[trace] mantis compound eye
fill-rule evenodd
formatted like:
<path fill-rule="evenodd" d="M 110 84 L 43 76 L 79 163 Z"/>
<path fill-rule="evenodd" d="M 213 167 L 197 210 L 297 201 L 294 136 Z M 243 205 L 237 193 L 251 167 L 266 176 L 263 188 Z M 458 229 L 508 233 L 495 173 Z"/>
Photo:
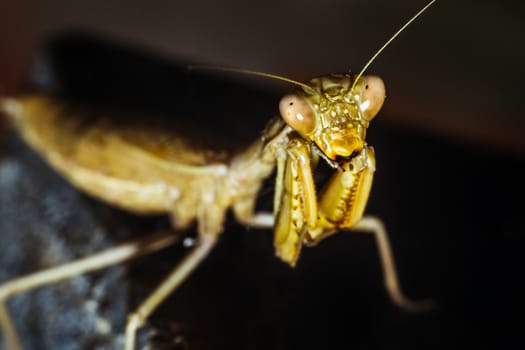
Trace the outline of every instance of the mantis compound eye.
<path fill-rule="evenodd" d="M 315 114 L 312 108 L 304 99 L 297 95 L 291 94 L 283 97 L 280 102 L 279 109 L 282 117 L 287 124 L 302 135 L 310 134 L 314 130 L 316 123 Z"/>
<path fill-rule="evenodd" d="M 360 108 L 366 120 L 368 121 L 372 120 L 382 107 L 385 97 L 385 86 L 381 78 L 374 76 L 364 76 L 362 83 L 362 91 L 360 104 Z"/>

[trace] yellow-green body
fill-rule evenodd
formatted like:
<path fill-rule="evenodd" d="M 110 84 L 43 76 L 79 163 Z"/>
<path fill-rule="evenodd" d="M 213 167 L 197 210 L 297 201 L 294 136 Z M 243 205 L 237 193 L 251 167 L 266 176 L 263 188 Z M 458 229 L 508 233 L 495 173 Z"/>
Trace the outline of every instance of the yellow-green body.
<path fill-rule="evenodd" d="M 309 84 L 313 89 L 299 88 L 294 96 L 305 100 L 323 127 L 323 131 L 312 136 L 297 131 L 278 117 L 273 119 L 261 136 L 250 147 L 239 152 L 211 136 L 196 132 L 189 133 L 186 125 L 172 121 L 167 125 L 146 117 L 142 123 L 135 118 L 127 122 L 104 115 L 92 116 L 82 115 L 55 98 L 44 95 L 30 95 L 12 99 L 4 99 L 2 105 L 25 140 L 59 172 L 77 187 L 93 196 L 130 211 L 143 214 L 165 213 L 171 216 L 175 228 L 184 228 L 197 219 L 200 234 L 221 234 L 226 213 L 231 207 L 240 222 L 253 225 L 268 226 L 268 217 L 262 221 L 254 212 L 255 201 L 263 180 L 271 175 L 277 164 L 277 175 L 274 205 L 276 254 L 283 260 L 294 266 L 303 244 L 315 242 L 339 229 L 351 228 L 362 216 L 370 191 L 375 164 L 373 148 L 366 146 L 364 138 L 368 122 L 360 108 L 363 91 L 361 83 L 351 90 L 352 78 L 343 74 L 313 79 Z M 338 169 L 321 194 L 318 202 L 312 173 L 319 154 Z M 343 157 L 336 160 L 341 138 L 351 141 Z M 334 150 L 325 153 L 322 148 L 338 142 Z M 334 128 L 328 137 L 322 133 Z M 337 138 L 346 126 L 345 134 Z"/>
<path fill-rule="evenodd" d="M 209 253 L 218 240 L 227 211 L 232 209 L 239 222 L 253 226 L 274 227 L 274 244 L 277 256 L 292 266 L 296 264 L 302 246 L 315 244 L 334 232 L 355 228 L 375 234 L 384 272 L 385 286 L 392 301 L 408 310 L 421 310 L 432 306 L 429 302 L 411 302 L 401 293 L 389 243 L 383 224 L 376 218 L 363 216 L 370 192 L 375 168 L 374 149 L 366 144 L 366 131 L 370 122 L 381 108 L 385 97 L 385 88 L 380 78 L 361 75 L 379 53 L 407 26 L 432 4 L 432 0 L 388 40 L 357 75 L 329 75 L 314 79 L 305 84 L 270 74 L 251 72 L 297 84 L 297 90 L 282 98 L 279 106 L 281 115 L 271 120 L 261 136 L 246 149 L 236 149 L 196 130 L 190 134 L 184 125 L 175 121 L 169 125 L 123 122 L 101 115 L 87 119 L 72 112 L 64 103 L 49 96 L 39 95 L 0 99 L 0 110 L 8 114 L 25 140 L 59 172 L 78 188 L 107 202 L 137 213 L 165 213 L 171 216 L 174 228 L 183 228 L 197 220 L 199 237 L 193 249 L 137 309 L 129 315 L 125 335 L 125 350 L 134 350 L 137 330 L 169 294 L 178 287 Z M 7 300 L 14 295 L 79 274 L 109 266 L 161 248 L 173 241 L 173 237 L 160 236 L 148 242 L 133 242 L 77 261 L 41 271 L 0 284 L 0 326 L 9 349 L 20 350 L 22 346 L 6 306 Z M 276 176 L 273 213 L 255 213 L 255 201 L 262 184 L 275 170 Z M 316 190 L 312 172 L 321 157 L 336 171 L 321 191 Z"/>
<path fill-rule="evenodd" d="M 370 192 L 375 168 L 374 150 L 365 141 L 367 127 L 382 105 L 385 94 L 383 82 L 377 77 L 358 78 L 345 75 L 331 75 L 314 79 L 280 100 L 280 116 L 271 119 L 261 136 L 245 149 L 237 148 L 203 131 L 190 127 L 175 119 L 130 118 L 120 119 L 101 114 L 93 116 L 73 109 L 69 104 L 47 95 L 30 95 L 0 100 L 0 109 L 8 114 L 23 138 L 61 174 L 79 189 L 109 203 L 139 214 L 169 214 L 175 229 L 184 228 L 196 221 L 199 235 L 194 248 L 136 310 L 129 314 L 125 337 L 125 350 L 134 350 L 136 331 L 167 296 L 171 294 L 213 249 L 222 231 L 227 212 L 231 209 L 240 223 L 253 226 L 274 228 L 274 243 L 276 255 L 291 266 L 295 266 L 303 245 L 313 245 L 337 231 L 355 229 L 372 233 L 376 236 L 383 268 L 386 288 L 392 301 L 409 311 L 429 308 L 430 302 L 414 303 L 402 295 L 385 229 L 378 218 L 363 216 Z M 23 348 L 6 307 L 7 300 L 14 295 L 79 274 L 109 266 L 163 248 L 175 241 L 172 234 L 160 234 L 147 239 L 122 245 L 80 260 L 44 270 L 0 284 L 0 326 L 10 349 L 19 350 Z M 276 174 L 273 213 L 255 213 L 255 202 L 262 184 L 272 173 Z M 326 161 L 335 172 L 319 192 L 314 184 L 313 173 L 318 161 Z"/>
<path fill-rule="evenodd" d="M 213 136 L 197 130 L 189 131 L 186 125 L 176 120 L 152 124 L 151 118 L 111 118 L 103 114 L 94 116 L 76 111 L 69 104 L 46 95 L 31 95 L 0 100 L 0 109 L 7 113 L 22 136 L 54 168 L 76 187 L 93 196 L 130 211 L 142 214 L 169 214 L 175 229 L 185 228 L 196 220 L 199 236 L 195 247 L 145 301 L 129 316 L 126 328 L 125 350 L 134 350 L 136 331 L 165 298 L 188 276 L 209 253 L 219 239 L 227 212 L 231 209 L 239 222 L 252 226 L 274 227 L 274 244 L 277 257 L 294 267 L 303 245 L 314 244 L 340 229 L 351 229 L 359 223 L 362 229 L 374 231 L 386 243 L 381 224 L 374 220 L 361 220 L 370 192 L 375 165 L 374 150 L 365 143 L 366 128 L 381 106 L 384 98 L 384 86 L 380 78 L 364 77 L 356 82 L 348 75 L 332 75 L 314 79 L 280 101 L 280 117 L 272 118 L 260 137 L 245 149 L 237 149 L 221 142 Z M 135 242 L 70 263 L 0 284 L 0 324 L 10 348 L 20 350 L 22 346 L 5 305 L 7 300 L 18 293 L 81 273 L 101 268 L 166 246 L 173 238 L 162 236 L 150 242 Z M 273 213 L 255 213 L 256 199 L 263 181 L 275 171 L 276 177 Z M 321 157 L 328 162 L 336 171 L 318 196 L 313 179 L 313 170 Z M 401 300 L 388 247 L 383 249 L 382 255 L 389 278 L 394 277 L 394 284 L 388 287 L 394 300 Z"/>

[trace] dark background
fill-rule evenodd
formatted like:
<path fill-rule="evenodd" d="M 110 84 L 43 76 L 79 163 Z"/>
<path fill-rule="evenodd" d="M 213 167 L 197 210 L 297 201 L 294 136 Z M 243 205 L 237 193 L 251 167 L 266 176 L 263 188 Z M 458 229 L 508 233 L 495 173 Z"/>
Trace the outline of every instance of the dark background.
<path fill-rule="evenodd" d="M 425 4 L 424 0 L 387 1 L 383 0 L 364 1 L 344 0 L 315 1 L 311 0 L 223 1 L 197 0 L 193 1 L 137 0 L 119 1 L 5 0 L 0 3 L 0 87 L 10 90 L 23 77 L 36 48 L 45 37 L 57 32 L 80 28 L 107 35 L 175 59 L 184 58 L 186 62 L 201 62 L 273 72 L 301 80 L 329 72 L 358 71 L 381 44 Z M 525 145 L 522 133 L 525 127 L 524 112 L 521 95 L 524 72 L 524 29 L 525 3 L 516 0 L 490 1 L 469 0 L 455 1 L 439 0 L 386 50 L 369 71 L 382 76 L 386 82 L 388 99 L 381 117 L 389 123 L 417 129 L 456 140 L 523 154 Z M 259 79 L 257 85 L 271 83 Z"/>
<path fill-rule="evenodd" d="M 220 244 L 202 267 L 160 309 L 141 338 L 159 346 L 177 337 L 190 349 L 443 348 L 497 348 L 524 343 L 519 318 L 523 311 L 520 256 L 525 245 L 523 215 L 523 108 L 518 97 L 522 57 L 519 14 L 522 4 L 484 2 L 453 4 L 441 1 L 406 31 L 369 70 L 385 78 L 388 96 L 385 107 L 369 131 L 369 141 L 377 150 L 378 172 L 367 212 L 383 217 L 390 234 L 403 288 L 413 298 L 434 297 L 440 306 L 432 313 L 406 314 L 390 304 L 382 287 L 381 273 L 373 240 L 365 235 L 338 234 L 315 249 L 306 249 L 296 269 L 290 269 L 273 257 L 270 231 L 247 230 L 230 219 Z M 4 92 L 19 90 L 29 75 L 43 87 L 59 87 L 70 96 L 135 109 L 213 119 L 212 123 L 228 118 L 229 132 L 245 139 L 257 135 L 268 118 L 276 113 L 278 98 L 288 87 L 261 81 L 237 82 L 239 77 L 203 73 L 187 75 L 185 63 L 206 62 L 276 72 L 301 80 L 330 71 L 357 70 L 383 41 L 424 4 L 373 2 L 330 2 L 330 6 L 306 2 L 256 3 L 248 9 L 245 3 L 214 5 L 151 4 L 86 3 L 74 6 L 51 1 L 46 4 L 2 4 L 15 12 L 5 12 L 3 45 Z M 2 280 L 34 270 L 38 266 L 72 258 L 167 225 L 166 218 L 137 218 L 80 194 L 50 170 L 13 132 L 6 132 L 0 169 L 0 219 Z M 118 347 L 126 311 L 137 304 L 185 252 L 180 246 L 168 252 L 138 261 L 128 270 L 117 268 L 14 299 L 10 305 L 25 341 L 35 349 Z M 82 37 L 68 30 L 69 39 L 42 40 L 60 28 L 84 28 Z M 114 329 L 105 335 L 95 331 L 100 319 L 110 322 Z M 261 195 L 262 205 L 271 201 L 271 181 Z M 91 39 L 84 33 L 104 34 Z"/>

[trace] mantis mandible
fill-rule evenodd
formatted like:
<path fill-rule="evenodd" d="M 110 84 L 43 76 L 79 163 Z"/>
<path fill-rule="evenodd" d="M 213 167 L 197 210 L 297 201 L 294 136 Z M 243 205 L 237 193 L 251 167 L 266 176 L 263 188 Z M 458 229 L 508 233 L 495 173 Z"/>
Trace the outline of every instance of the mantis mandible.
<path fill-rule="evenodd" d="M 435 0 L 427 5 L 388 40 L 357 75 L 333 74 L 319 77 L 303 83 L 269 74 L 237 69 L 222 69 L 276 78 L 296 85 L 295 91 L 283 97 L 279 105 L 280 115 L 269 122 L 261 137 L 241 152 L 228 154 L 220 159 L 203 149 L 189 149 L 182 130 L 146 129 L 112 123 L 109 119 L 101 118 L 86 127 L 81 118 L 73 118 L 63 113 L 63 104 L 51 96 L 41 94 L 1 99 L 1 109 L 8 114 L 23 138 L 47 160 L 50 165 L 78 188 L 93 196 L 130 211 L 143 214 L 166 213 L 171 216 L 174 229 L 184 229 L 196 221 L 199 236 L 191 251 L 137 309 L 129 315 L 125 333 L 125 350 L 134 350 L 136 333 L 152 313 L 206 257 L 219 239 L 227 211 L 231 209 L 239 222 L 248 226 L 274 228 L 274 244 L 277 257 L 293 267 L 297 262 L 303 245 L 313 245 L 341 230 L 369 232 L 375 236 L 384 273 L 386 290 L 394 303 L 407 310 L 420 310 L 429 306 L 428 301 L 413 302 L 402 294 L 386 232 L 379 218 L 363 216 L 371 188 L 375 166 L 374 149 L 366 143 L 366 129 L 382 107 L 385 96 L 385 87 L 380 77 L 362 75 L 373 60 L 401 31 L 432 4 Z M 14 295 L 79 274 L 109 266 L 161 249 L 175 242 L 174 234 L 159 234 L 140 241 L 131 242 L 79 260 L 8 281 L 0 285 L 0 326 L 9 349 L 23 349 L 7 308 L 6 301 Z M 273 213 L 255 213 L 255 202 L 263 180 L 276 172 Z M 322 158 L 336 171 L 318 195 L 314 184 L 312 170 Z M 193 157 L 179 156 L 189 152 Z"/>

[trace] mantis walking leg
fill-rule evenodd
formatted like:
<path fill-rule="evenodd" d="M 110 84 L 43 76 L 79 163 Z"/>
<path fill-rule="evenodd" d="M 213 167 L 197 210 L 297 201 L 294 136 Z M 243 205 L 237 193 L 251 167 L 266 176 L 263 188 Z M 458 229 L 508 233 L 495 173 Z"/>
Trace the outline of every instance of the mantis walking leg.
<path fill-rule="evenodd" d="M 310 150 L 307 143 L 299 139 L 295 139 L 290 149 L 282 178 L 277 180 L 283 182 L 283 192 L 275 195 L 281 199 L 277 217 L 275 245 L 278 255 L 293 266 L 300 252 L 301 244 L 314 245 L 330 235 L 340 230 L 361 231 L 374 234 L 378 247 L 384 274 L 385 286 L 391 300 L 400 307 L 408 311 L 420 311 L 430 308 L 432 303 L 428 301 L 414 302 L 405 297 L 401 290 L 390 245 L 384 226 L 378 218 L 362 216 L 367 202 L 375 169 L 375 159 L 372 147 L 366 148 L 356 157 L 344 165 L 342 170 L 334 174 L 322 192 L 319 201 L 317 201 L 310 169 Z"/>
<path fill-rule="evenodd" d="M 199 238 L 196 245 L 193 249 L 172 271 L 168 276 L 147 298 L 134 312 L 129 315 L 126 328 L 125 345 L 125 350 L 133 350 L 135 346 L 136 331 L 142 326 L 145 321 L 154 311 L 193 271 L 208 255 L 217 242 L 218 234 L 200 234 Z"/>
<path fill-rule="evenodd" d="M 13 350 L 21 350 L 22 346 L 6 306 L 6 303 L 9 298 L 27 291 L 46 285 L 61 281 L 80 274 L 104 268 L 168 247 L 178 240 L 178 236 L 172 232 L 157 234 L 143 239 L 130 242 L 111 248 L 99 253 L 54 267 L 49 268 L 35 273 L 8 281 L 0 285 L 0 328 L 3 334 L 8 349 Z"/>
<path fill-rule="evenodd" d="M 352 231 L 356 231 L 370 233 L 375 236 L 384 276 L 384 281 L 385 287 L 392 302 L 407 311 L 412 311 L 416 312 L 428 310 L 434 308 L 434 302 L 431 300 L 414 301 L 409 299 L 402 293 L 393 256 L 391 247 L 386 230 L 383 223 L 379 218 L 371 216 L 364 216 L 360 221 L 351 228 Z"/>

